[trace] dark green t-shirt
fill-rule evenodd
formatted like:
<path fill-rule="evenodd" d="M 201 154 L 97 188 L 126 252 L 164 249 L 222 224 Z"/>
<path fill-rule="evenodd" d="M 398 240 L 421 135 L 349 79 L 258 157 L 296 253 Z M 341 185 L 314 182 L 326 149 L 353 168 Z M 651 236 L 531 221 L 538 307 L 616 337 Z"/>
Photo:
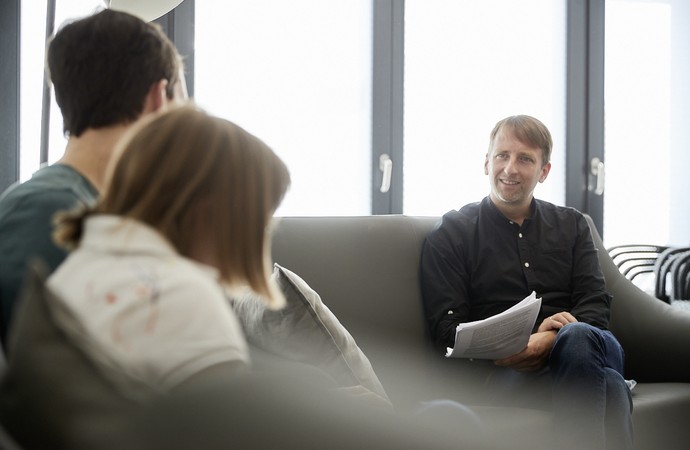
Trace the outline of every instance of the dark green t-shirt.
<path fill-rule="evenodd" d="M 36 257 L 42 258 L 53 271 L 65 258 L 66 252 L 55 245 L 52 240 L 53 217 L 56 212 L 73 209 L 81 205 L 92 205 L 96 200 L 98 193 L 92 184 L 77 171 L 66 165 L 57 164 L 43 168 L 36 172 L 30 180 L 10 187 L 0 197 L 0 338 L 4 344 L 15 303 L 20 291 L 28 261 Z"/>

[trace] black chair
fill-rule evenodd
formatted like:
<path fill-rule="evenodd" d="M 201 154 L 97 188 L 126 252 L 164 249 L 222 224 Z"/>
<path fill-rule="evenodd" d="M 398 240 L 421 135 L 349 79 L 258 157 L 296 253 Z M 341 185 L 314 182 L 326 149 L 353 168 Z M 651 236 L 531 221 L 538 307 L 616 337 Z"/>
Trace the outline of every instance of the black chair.
<path fill-rule="evenodd" d="M 673 272 L 674 264 L 676 257 L 685 253 L 690 252 L 690 247 L 669 247 L 660 254 L 657 259 L 654 270 L 655 278 L 655 289 L 654 296 L 667 303 L 671 303 L 671 292 L 673 289 L 673 280 L 672 276 Z M 670 286 L 670 290 L 667 288 L 667 282 Z"/>
<path fill-rule="evenodd" d="M 690 303 L 690 269 L 685 275 L 685 276 L 682 287 L 683 291 L 683 298 Z"/>
<path fill-rule="evenodd" d="M 671 301 L 690 300 L 690 292 L 688 292 L 688 279 L 690 279 L 690 249 L 682 252 L 677 253 L 673 259 L 670 270 L 672 281 L 672 291 L 670 294 Z"/>
<path fill-rule="evenodd" d="M 652 282 L 648 284 L 650 293 L 654 289 L 655 283 L 653 279 L 655 266 L 659 255 L 669 247 L 665 246 L 653 245 L 645 244 L 624 244 L 608 248 L 607 251 L 611 257 L 614 263 L 625 277 L 634 282 L 640 287 L 644 287 L 645 284 L 635 279 L 640 275 L 649 273 L 649 277 L 643 277 L 646 279 L 652 278 Z"/>

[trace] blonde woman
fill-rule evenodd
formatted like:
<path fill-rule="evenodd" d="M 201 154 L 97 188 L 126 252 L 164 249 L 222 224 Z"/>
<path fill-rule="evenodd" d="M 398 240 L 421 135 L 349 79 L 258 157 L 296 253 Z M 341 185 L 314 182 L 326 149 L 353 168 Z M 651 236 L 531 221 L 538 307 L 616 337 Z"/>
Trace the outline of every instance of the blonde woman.
<path fill-rule="evenodd" d="M 110 168 L 103 196 L 92 209 L 59 217 L 54 239 L 74 251 L 50 278 L 48 284 L 61 300 L 51 308 L 59 324 L 105 375 L 115 381 L 127 394 L 138 395 L 157 390 L 170 391 L 195 375 L 220 368 L 229 373 L 242 373 L 250 361 L 241 327 L 225 296 L 229 288 L 249 288 L 259 294 L 271 307 L 281 307 L 285 299 L 269 277 L 271 271 L 268 226 L 291 181 L 286 166 L 263 142 L 231 122 L 211 116 L 192 106 L 184 106 L 155 116 L 138 127 L 120 145 L 115 164 Z"/>

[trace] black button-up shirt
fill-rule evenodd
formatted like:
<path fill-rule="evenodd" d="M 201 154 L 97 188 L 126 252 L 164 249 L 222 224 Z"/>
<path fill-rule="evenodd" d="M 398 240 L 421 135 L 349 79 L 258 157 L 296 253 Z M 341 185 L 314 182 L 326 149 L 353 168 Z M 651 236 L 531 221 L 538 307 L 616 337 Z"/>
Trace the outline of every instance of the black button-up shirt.
<path fill-rule="evenodd" d="M 521 226 L 507 219 L 486 196 L 480 203 L 473 203 L 447 213 L 426 239 L 422 251 L 420 277 L 426 317 L 435 342 L 445 352 L 446 347 L 454 347 L 455 329 L 459 323 L 483 319 L 506 310 L 534 291 L 543 301 L 535 326 L 535 331 L 544 318 L 558 312 L 569 311 L 577 320 L 604 329 L 608 327 L 611 297 L 605 290 L 605 282 L 587 222 L 583 215 L 573 208 L 561 207 L 535 198 L 532 202 L 532 214 Z"/>

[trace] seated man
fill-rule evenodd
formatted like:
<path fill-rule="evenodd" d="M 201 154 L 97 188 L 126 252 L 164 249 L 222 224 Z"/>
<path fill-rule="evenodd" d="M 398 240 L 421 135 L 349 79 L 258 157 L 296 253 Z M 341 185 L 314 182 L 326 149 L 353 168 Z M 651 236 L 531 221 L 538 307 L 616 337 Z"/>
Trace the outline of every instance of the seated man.
<path fill-rule="evenodd" d="M 527 116 L 512 116 L 498 122 L 491 133 L 484 169 L 490 180 L 491 193 L 481 201 L 447 213 L 426 239 L 422 253 L 420 275 L 426 317 L 436 345 L 443 351 L 453 346 L 457 324 L 483 319 L 504 311 L 534 291 L 542 300 L 541 309 L 527 346 L 516 354 L 489 364 L 467 362 L 482 375 L 487 392 L 516 393 L 529 397 L 550 388 L 558 446 L 585 448 L 632 448 L 631 395 L 623 377 L 623 349 L 608 329 L 611 296 L 605 291 L 605 283 L 587 222 L 579 211 L 535 199 L 533 193 L 537 183 L 544 182 L 550 172 L 552 140 L 548 129 L 537 119 Z M 537 392 L 523 388 L 535 385 L 543 388 Z"/>
<path fill-rule="evenodd" d="M 7 333 L 28 261 L 35 257 L 43 259 L 53 271 L 65 258 L 67 253 L 55 245 L 51 238 L 53 214 L 58 211 L 94 203 L 101 188 L 106 168 L 120 137 L 141 117 L 166 107 L 168 103 L 185 95 L 181 58 L 174 46 L 157 25 L 146 23 L 131 15 L 111 10 L 104 11 L 71 23 L 60 29 L 49 44 L 47 51 L 47 62 L 57 102 L 62 112 L 65 133 L 68 139 L 63 157 L 55 164 L 41 169 L 27 182 L 10 187 L 0 198 L 0 318 L 0 339 L 4 346 Z"/>

